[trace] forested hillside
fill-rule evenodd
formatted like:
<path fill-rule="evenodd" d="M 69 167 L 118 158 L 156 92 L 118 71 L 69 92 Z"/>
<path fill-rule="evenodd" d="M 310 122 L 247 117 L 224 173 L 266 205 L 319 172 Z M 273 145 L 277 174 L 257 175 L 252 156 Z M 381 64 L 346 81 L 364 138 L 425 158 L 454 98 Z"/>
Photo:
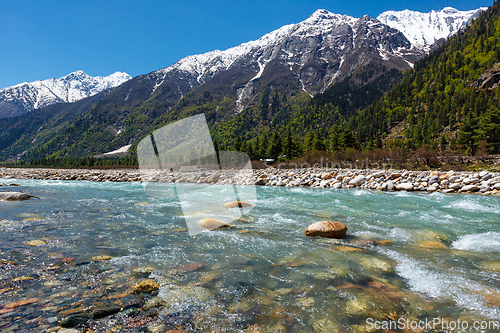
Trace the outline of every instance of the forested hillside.
<path fill-rule="evenodd" d="M 413 70 L 406 72 L 402 80 L 397 84 L 381 99 L 360 112 L 358 116 L 351 119 L 350 126 L 355 131 L 360 142 L 382 140 L 387 147 L 401 147 L 411 150 L 423 145 L 429 145 L 434 148 L 439 147 L 462 148 L 472 154 L 481 141 L 487 142 L 489 150 L 498 152 L 500 148 L 500 91 L 497 87 L 500 78 L 498 64 L 500 60 L 500 7 L 498 0 L 490 9 L 482 13 L 466 30 L 461 32 L 429 55 L 416 63 Z"/>

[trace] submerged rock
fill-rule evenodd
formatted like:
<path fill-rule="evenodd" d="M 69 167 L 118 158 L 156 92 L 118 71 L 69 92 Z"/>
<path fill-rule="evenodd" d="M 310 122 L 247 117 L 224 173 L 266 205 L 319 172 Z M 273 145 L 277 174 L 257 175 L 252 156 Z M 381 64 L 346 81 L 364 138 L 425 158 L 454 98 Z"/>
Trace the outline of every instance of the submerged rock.
<path fill-rule="evenodd" d="M 35 247 L 38 246 L 44 245 L 47 243 L 43 240 L 34 240 L 26 242 L 27 245 Z"/>
<path fill-rule="evenodd" d="M 121 307 L 117 305 L 113 304 L 114 305 L 102 306 L 98 307 L 93 310 L 92 313 L 94 319 L 100 319 L 111 315 L 117 313 L 121 311 Z"/>
<path fill-rule="evenodd" d="M 209 290 L 203 287 L 197 286 L 187 286 L 169 285 L 165 285 L 167 286 L 162 286 L 159 290 L 158 296 L 164 303 L 166 307 L 170 310 L 174 310 L 178 308 L 186 306 L 190 304 L 202 304 L 210 298 L 210 294 Z"/>
<path fill-rule="evenodd" d="M 169 275 L 174 275 L 183 274 L 185 273 L 197 271 L 205 269 L 206 265 L 202 263 L 190 263 L 169 271 Z"/>
<path fill-rule="evenodd" d="M 88 321 L 92 319 L 92 317 L 88 314 L 83 313 L 80 313 L 71 315 L 65 317 L 60 320 L 59 325 L 64 328 L 69 328 L 84 324 Z"/>
<path fill-rule="evenodd" d="M 331 238 L 343 238 L 346 236 L 347 228 L 344 224 L 338 222 L 330 221 L 320 221 L 322 222 L 317 222 L 308 226 L 305 231 L 306 236 L 317 236 Z"/>

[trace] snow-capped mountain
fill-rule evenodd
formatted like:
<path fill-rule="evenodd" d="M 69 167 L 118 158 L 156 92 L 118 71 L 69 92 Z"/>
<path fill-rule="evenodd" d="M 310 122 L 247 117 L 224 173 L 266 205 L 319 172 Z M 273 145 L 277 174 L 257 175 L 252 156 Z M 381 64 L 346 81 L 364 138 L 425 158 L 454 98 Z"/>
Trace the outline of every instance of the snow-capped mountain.
<path fill-rule="evenodd" d="M 176 88 L 170 86 L 182 95 L 222 73 L 238 72 L 238 78 L 233 85 L 237 90 L 236 111 L 241 111 L 245 104 L 254 94 L 255 90 L 265 75 L 280 71 L 282 76 L 290 77 L 299 88 L 311 95 L 325 89 L 335 80 L 351 73 L 357 69 L 373 62 L 383 63 L 390 68 L 407 69 L 423 53 L 419 50 L 412 49 L 411 44 L 400 31 L 392 28 L 367 15 L 360 18 L 336 14 L 323 9 L 315 12 L 303 22 L 284 26 L 260 38 L 223 51 L 217 50 L 198 55 L 189 56 L 180 60 L 172 66 L 149 74 L 150 78 L 157 80 L 152 93 L 163 84 L 176 81 Z"/>
<path fill-rule="evenodd" d="M 387 11 L 380 14 L 377 18 L 379 21 L 402 32 L 413 45 L 429 46 L 442 39 L 446 39 L 456 33 L 460 30 L 466 27 L 471 20 L 477 18 L 481 12 L 488 8 L 480 8 L 475 10 L 465 11 L 460 11 L 451 7 L 445 7 L 444 9 L 427 13 L 423 13 L 409 10 L 397 11 Z"/>
<path fill-rule="evenodd" d="M 105 77 L 98 76 L 92 77 L 81 71 L 77 71 L 60 78 L 54 78 L 41 81 L 27 82 L 16 85 L 8 88 L 0 89 L 0 118 L 15 116 L 56 103 L 65 103 L 74 102 L 84 98 L 92 96 L 104 90 L 115 87 L 131 79 L 131 76 L 126 73 L 118 72 Z"/>

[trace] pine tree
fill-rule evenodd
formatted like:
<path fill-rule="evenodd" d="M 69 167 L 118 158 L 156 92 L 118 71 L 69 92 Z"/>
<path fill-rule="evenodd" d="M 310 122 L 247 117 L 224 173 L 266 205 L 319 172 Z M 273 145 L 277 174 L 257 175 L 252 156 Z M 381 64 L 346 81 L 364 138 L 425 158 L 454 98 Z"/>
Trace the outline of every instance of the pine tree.
<path fill-rule="evenodd" d="M 240 136 L 238 136 L 235 140 L 234 145 L 234 149 L 237 151 L 241 151 L 242 140 Z"/>
<path fill-rule="evenodd" d="M 264 132 L 260 140 L 259 153 L 259 158 L 261 159 L 265 159 L 269 157 L 267 157 L 268 141 L 268 137 L 267 132 Z"/>
<path fill-rule="evenodd" d="M 270 141 L 267 151 L 267 157 L 273 159 L 277 159 L 280 155 L 282 151 L 282 145 L 281 138 L 277 130 L 275 130 L 272 135 Z"/>
<path fill-rule="evenodd" d="M 319 132 L 315 132 L 312 144 L 313 151 L 326 151 L 326 146 Z"/>
<path fill-rule="evenodd" d="M 329 143 L 329 151 L 332 153 L 342 150 L 342 146 L 340 129 L 338 125 L 336 124 L 330 128 Z"/>
<path fill-rule="evenodd" d="M 341 145 L 343 149 L 352 148 L 357 149 L 361 149 L 360 145 L 357 140 L 354 133 L 350 128 L 346 127 L 341 136 Z"/>
<path fill-rule="evenodd" d="M 313 130 L 309 130 L 304 140 L 304 150 L 308 150 L 313 151 L 313 143 L 315 135 L 315 134 Z"/>
<path fill-rule="evenodd" d="M 474 147 L 477 142 L 477 136 L 476 132 L 478 128 L 477 120 L 473 113 L 474 112 L 469 112 L 466 116 L 461 125 L 458 140 L 459 143 L 466 146 L 466 151 L 473 155 L 475 150 Z"/>

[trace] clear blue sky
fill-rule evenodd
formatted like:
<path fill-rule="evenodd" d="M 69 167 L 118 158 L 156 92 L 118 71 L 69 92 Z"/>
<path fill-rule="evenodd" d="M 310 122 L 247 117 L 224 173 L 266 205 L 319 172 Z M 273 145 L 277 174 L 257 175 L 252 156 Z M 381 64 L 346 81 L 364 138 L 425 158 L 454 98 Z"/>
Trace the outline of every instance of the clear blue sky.
<path fill-rule="evenodd" d="M 296 23 L 305 19 L 317 9 L 326 9 L 332 12 L 360 17 L 366 14 L 375 17 L 383 11 L 408 9 L 426 12 L 450 6 L 463 11 L 491 5 L 493 0 L 469 0 L 401 1 L 389 0 L 381 1 L 365 0 L 361 1 L 339 0 L 251 0 L 229 1 L 225 0 L 199 1 L 180 0 L 174 1 L 87 0 L 81 1 L 0 0 L 0 88 L 27 81 L 63 76 L 77 70 L 82 70 L 93 76 L 100 75 L 105 76 L 117 71 L 123 71 L 135 76 L 169 66 L 184 56 L 206 52 L 215 49 L 225 49 L 259 37 L 286 24 Z"/>

